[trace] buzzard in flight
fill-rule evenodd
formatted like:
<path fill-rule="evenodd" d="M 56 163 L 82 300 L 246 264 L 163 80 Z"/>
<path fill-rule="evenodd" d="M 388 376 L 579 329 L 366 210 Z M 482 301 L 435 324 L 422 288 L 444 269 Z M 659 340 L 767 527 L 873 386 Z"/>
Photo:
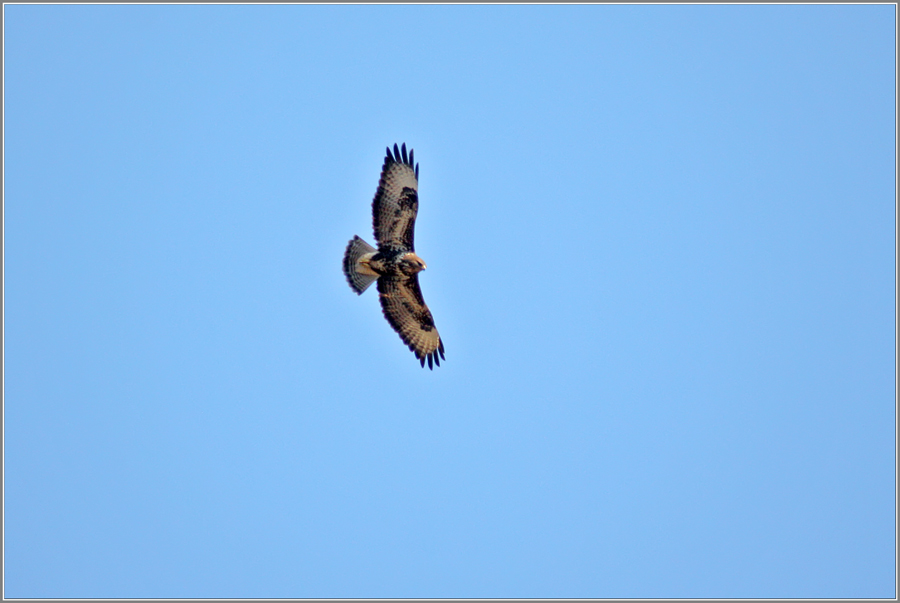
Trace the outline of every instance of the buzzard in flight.
<path fill-rule="evenodd" d="M 444 346 L 436 328 L 432 315 L 424 301 L 418 282 L 418 273 L 426 268 L 426 264 L 414 251 L 414 229 L 418 206 L 418 166 L 414 161 L 412 148 L 408 155 L 405 142 L 400 149 L 394 144 L 393 153 L 388 146 L 378 188 L 372 204 L 374 234 L 378 247 L 374 248 L 356 235 L 348 244 L 343 260 L 343 271 L 350 286 L 357 294 L 361 294 L 376 280 L 383 313 L 387 320 L 424 367 L 426 359 L 430 370 L 444 358 Z"/>

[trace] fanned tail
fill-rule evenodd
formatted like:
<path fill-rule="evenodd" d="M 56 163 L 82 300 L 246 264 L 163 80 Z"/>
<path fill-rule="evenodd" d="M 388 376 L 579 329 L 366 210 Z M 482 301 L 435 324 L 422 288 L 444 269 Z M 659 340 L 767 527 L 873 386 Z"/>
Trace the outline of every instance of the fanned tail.
<path fill-rule="evenodd" d="M 378 278 L 378 274 L 373 271 L 364 264 L 360 263 L 360 260 L 365 260 L 367 255 L 370 257 L 377 250 L 356 235 L 354 237 L 347 246 L 343 260 L 343 271 L 350 286 L 357 294 L 361 294 Z"/>

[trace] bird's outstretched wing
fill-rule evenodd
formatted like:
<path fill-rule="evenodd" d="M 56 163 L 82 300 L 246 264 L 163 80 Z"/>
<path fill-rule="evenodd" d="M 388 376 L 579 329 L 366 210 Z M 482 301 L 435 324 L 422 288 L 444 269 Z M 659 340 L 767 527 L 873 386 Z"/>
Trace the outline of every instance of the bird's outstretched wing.
<path fill-rule="evenodd" d="M 444 359 L 444 347 L 434 323 L 433 317 L 422 297 L 417 275 L 407 276 L 400 274 L 399 275 L 382 276 L 377 282 L 379 297 L 385 317 L 406 345 L 413 351 L 423 367 L 427 359 L 430 370 L 436 364 L 440 366 L 439 356 Z"/>
<path fill-rule="evenodd" d="M 377 191 L 372 204 L 374 234 L 379 248 L 387 248 L 414 251 L 414 229 L 418 206 L 417 188 L 418 184 L 418 165 L 415 164 L 412 150 L 407 154 L 405 142 L 400 150 L 394 145 L 393 154 L 388 147 Z"/>

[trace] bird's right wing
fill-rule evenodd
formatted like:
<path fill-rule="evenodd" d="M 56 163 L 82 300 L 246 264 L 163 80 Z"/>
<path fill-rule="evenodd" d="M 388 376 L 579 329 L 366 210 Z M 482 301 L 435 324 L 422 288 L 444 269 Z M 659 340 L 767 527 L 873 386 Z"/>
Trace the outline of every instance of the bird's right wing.
<path fill-rule="evenodd" d="M 439 356 L 444 359 L 444 346 L 437 330 L 431 313 L 424 301 L 418 282 L 418 275 L 407 276 L 399 274 L 383 276 L 377 280 L 379 297 L 385 317 L 406 345 L 413 351 L 423 367 L 427 359 L 430 370 L 436 364 L 440 366 Z"/>

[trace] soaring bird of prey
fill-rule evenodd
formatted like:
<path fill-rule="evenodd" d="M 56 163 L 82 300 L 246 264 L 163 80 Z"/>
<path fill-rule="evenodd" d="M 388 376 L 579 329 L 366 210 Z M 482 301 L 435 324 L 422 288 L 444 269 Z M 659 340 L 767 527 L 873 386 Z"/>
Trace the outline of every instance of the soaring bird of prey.
<path fill-rule="evenodd" d="M 435 326 L 432 315 L 424 301 L 418 281 L 418 273 L 426 268 L 426 263 L 414 252 L 414 230 L 418 207 L 418 165 L 414 161 L 412 148 L 407 155 L 405 142 L 400 149 L 395 143 L 392 151 L 388 146 L 378 187 L 372 205 L 374 234 L 378 247 L 374 248 L 357 236 L 348 242 L 343 260 L 343 271 L 350 286 L 357 294 L 362 294 L 375 280 L 384 316 L 424 367 L 426 359 L 430 370 L 444 358 L 444 345 Z"/>

